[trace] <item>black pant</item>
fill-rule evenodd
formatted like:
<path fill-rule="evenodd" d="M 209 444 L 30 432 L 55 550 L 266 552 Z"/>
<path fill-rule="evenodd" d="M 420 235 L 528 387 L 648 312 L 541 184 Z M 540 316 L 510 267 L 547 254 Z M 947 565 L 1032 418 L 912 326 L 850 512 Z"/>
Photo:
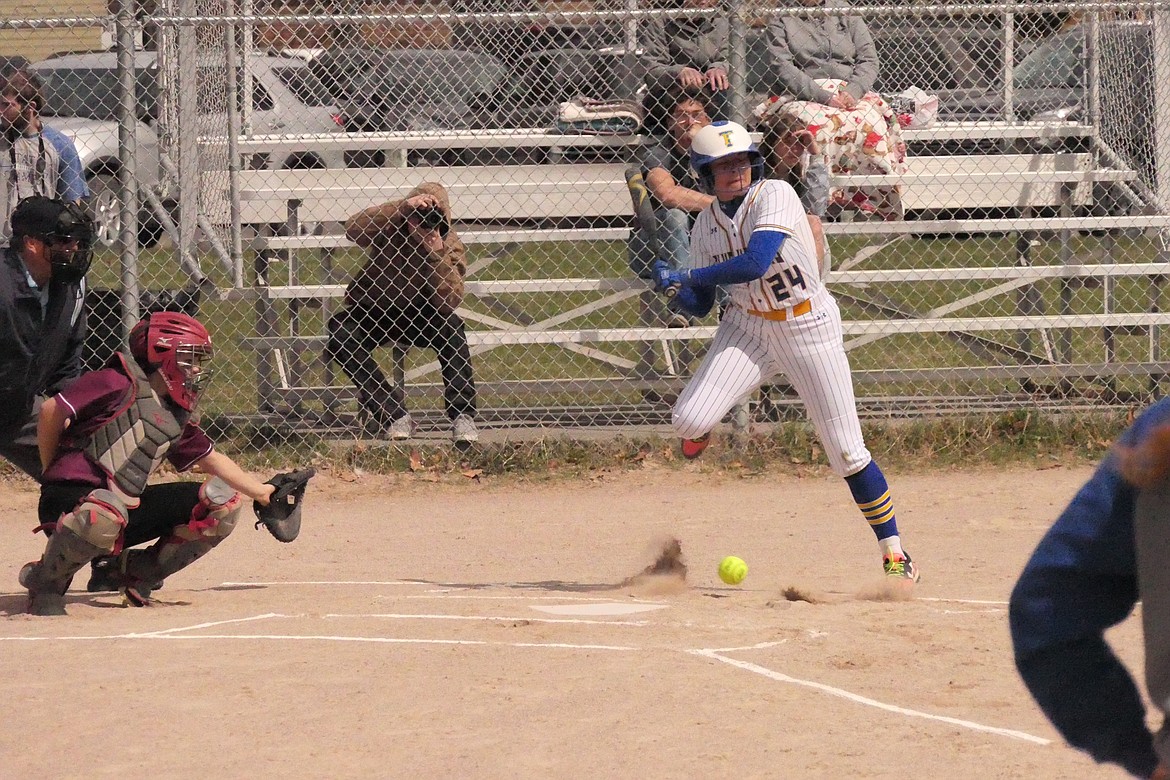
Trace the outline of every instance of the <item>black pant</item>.
<path fill-rule="evenodd" d="M 177 482 L 172 483 L 149 485 L 142 493 L 140 506 L 129 511 L 129 519 L 125 532 L 123 546 L 129 548 L 170 535 L 175 527 L 187 523 L 191 518 L 192 511 L 199 501 L 200 482 Z M 42 524 L 55 524 L 62 514 L 73 510 L 81 499 L 95 489 L 91 485 L 66 484 L 46 484 L 42 486 L 38 508 L 39 519 Z"/>
<path fill-rule="evenodd" d="M 328 356 L 339 363 L 346 374 L 357 387 L 359 404 L 380 423 L 387 423 L 407 414 L 403 389 L 389 383 L 372 355 L 373 350 L 391 343 L 434 349 L 437 354 L 443 380 L 446 414 L 452 419 L 461 414 L 476 415 L 476 393 L 464 321 L 454 312 L 443 312 L 425 300 L 399 309 L 373 311 L 361 306 L 346 308 L 329 321 Z"/>

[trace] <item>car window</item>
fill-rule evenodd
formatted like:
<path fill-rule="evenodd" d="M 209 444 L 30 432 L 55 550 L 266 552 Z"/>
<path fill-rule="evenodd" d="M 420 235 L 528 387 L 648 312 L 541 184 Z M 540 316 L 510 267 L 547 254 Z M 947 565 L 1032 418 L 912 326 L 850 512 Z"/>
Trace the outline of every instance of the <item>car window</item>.
<path fill-rule="evenodd" d="M 1078 30 L 1054 37 L 1039 46 L 1018 64 L 1014 72 L 1015 86 L 1021 89 L 1046 89 L 1078 86 L 1082 84 L 1083 76 L 1083 60 L 1082 37 Z"/>
<path fill-rule="evenodd" d="M 77 117 L 108 121 L 116 120 L 119 100 L 118 93 L 118 77 L 116 71 L 110 68 L 39 68 L 34 71 L 42 82 L 46 104 L 43 113 L 50 116 Z M 137 71 L 137 96 L 140 119 L 153 119 L 157 117 L 158 105 L 158 87 L 155 69 L 146 69 Z"/>
<path fill-rule="evenodd" d="M 308 67 L 281 66 L 272 68 L 273 72 L 282 83 L 289 88 L 301 103 L 310 107 L 323 107 L 333 105 L 334 101 L 332 100 L 326 87 Z"/>
<path fill-rule="evenodd" d="M 252 92 L 252 109 L 258 111 L 268 111 L 273 110 L 275 104 L 268 90 L 258 81 L 253 81 Z"/>
<path fill-rule="evenodd" d="M 493 58 L 467 52 L 421 52 L 389 52 L 382 58 L 359 81 L 354 95 L 363 99 L 406 104 L 466 100 L 478 95 L 495 92 L 504 76 L 504 66 Z"/>
<path fill-rule="evenodd" d="M 371 50 L 355 49 L 339 49 L 328 51 L 310 63 L 309 68 L 329 95 L 331 104 L 344 104 L 358 97 L 357 85 L 361 78 L 372 66 L 372 58 L 375 54 Z"/>

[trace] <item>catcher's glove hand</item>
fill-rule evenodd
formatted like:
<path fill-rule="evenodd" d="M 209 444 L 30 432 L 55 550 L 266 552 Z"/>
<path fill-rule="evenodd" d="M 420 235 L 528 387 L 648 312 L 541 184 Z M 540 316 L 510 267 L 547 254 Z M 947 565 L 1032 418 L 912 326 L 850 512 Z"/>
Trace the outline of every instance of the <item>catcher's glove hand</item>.
<path fill-rule="evenodd" d="M 302 502 L 308 481 L 315 475 L 315 469 L 310 468 L 275 475 L 266 483 L 276 486 L 267 506 L 254 501 L 253 508 L 258 519 L 255 525 L 257 529 L 263 524 L 278 541 L 288 543 L 296 539 L 300 531 Z"/>

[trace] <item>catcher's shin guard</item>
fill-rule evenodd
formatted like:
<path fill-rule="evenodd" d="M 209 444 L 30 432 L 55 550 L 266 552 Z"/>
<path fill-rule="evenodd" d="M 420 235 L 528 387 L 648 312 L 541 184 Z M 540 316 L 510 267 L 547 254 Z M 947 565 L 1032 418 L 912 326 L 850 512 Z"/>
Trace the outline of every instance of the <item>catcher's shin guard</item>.
<path fill-rule="evenodd" d="M 40 560 L 26 565 L 20 572 L 20 583 L 30 591 L 30 612 L 42 615 L 64 615 L 63 596 L 75 573 L 95 557 L 118 550 L 127 520 L 127 510 L 117 496 L 107 490 L 95 490 L 82 499 L 74 510 L 61 516 Z"/>
<path fill-rule="evenodd" d="M 124 570 L 128 598 L 133 602 L 147 600 L 151 583 L 158 582 L 186 567 L 207 553 L 231 533 L 235 526 L 243 502 L 242 496 L 216 476 L 204 483 L 199 492 L 200 502 L 192 509 L 191 518 L 186 524 L 175 527 L 170 536 L 161 539 L 145 551 L 132 551 L 125 557 Z M 139 594 L 146 594 L 141 598 L 135 598 Z"/>

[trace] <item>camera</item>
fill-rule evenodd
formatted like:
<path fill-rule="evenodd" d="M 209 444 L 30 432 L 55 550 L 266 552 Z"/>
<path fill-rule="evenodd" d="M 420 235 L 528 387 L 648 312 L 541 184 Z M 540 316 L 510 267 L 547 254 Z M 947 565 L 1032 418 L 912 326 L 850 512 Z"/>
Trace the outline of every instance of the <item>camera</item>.
<path fill-rule="evenodd" d="M 441 229 L 446 225 L 447 221 L 446 215 L 441 208 L 430 206 L 416 210 L 416 214 L 419 224 L 423 227 L 429 229 Z"/>

